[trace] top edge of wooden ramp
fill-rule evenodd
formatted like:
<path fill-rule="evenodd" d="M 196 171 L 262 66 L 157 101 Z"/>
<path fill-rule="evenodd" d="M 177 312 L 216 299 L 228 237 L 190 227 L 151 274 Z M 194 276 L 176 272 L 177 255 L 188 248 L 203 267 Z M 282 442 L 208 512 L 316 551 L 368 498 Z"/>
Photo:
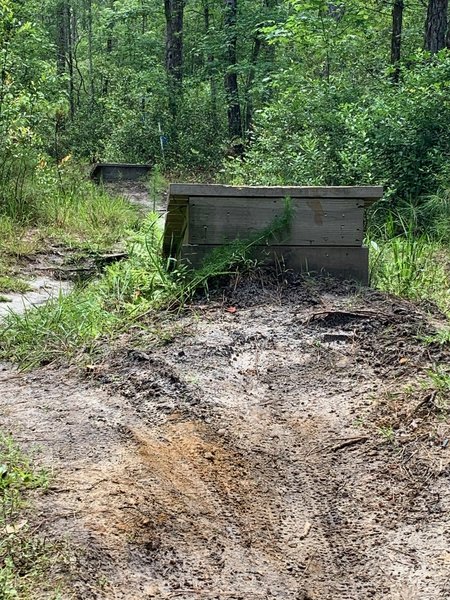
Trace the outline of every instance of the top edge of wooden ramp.
<path fill-rule="evenodd" d="M 255 197 L 259 198 L 264 197 L 327 198 L 349 198 L 370 199 L 374 201 L 382 197 L 384 189 L 380 186 L 279 186 L 275 187 L 269 186 L 235 186 L 215 184 L 198 184 L 172 183 L 169 187 L 169 196 L 184 196 L 191 197 L 200 196 L 251 197 Z"/>

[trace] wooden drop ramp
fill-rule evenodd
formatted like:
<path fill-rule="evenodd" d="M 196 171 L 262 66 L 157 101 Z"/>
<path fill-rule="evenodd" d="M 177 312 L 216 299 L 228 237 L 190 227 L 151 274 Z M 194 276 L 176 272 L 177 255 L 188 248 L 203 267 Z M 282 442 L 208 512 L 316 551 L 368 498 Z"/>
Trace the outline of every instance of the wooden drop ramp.
<path fill-rule="evenodd" d="M 383 195 L 383 188 L 377 187 L 244 187 L 217 185 L 171 184 L 169 190 L 169 203 L 164 235 L 164 252 L 167 257 L 180 258 L 195 267 L 199 266 L 212 249 L 237 239 L 244 239 L 270 226 L 276 218 L 282 216 L 286 197 L 290 198 L 293 211 L 292 221 L 288 231 L 281 237 L 266 244 L 255 247 L 256 256 L 264 262 L 282 262 L 287 268 L 302 272 L 325 272 L 337 277 L 356 280 L 364 284 L 368 283 L 368 249 L 363 246 L 364 230 L 364 210 Z"/>

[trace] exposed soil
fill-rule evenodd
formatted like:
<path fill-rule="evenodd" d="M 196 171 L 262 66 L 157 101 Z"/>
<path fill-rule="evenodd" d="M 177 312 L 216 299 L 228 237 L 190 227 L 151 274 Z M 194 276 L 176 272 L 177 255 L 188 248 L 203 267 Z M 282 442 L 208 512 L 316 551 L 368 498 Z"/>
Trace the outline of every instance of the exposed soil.
<path fill-rule="evenodd" d="M 133 204 L 139 207 L 145 212 L 152 211 L 161 213 L 165 213 L 167 206 L 167 199 L 165 195 L 152 198 L 149 193 L 147 184 L 144 182 L 123 180 L 121 181 L 106 182 L 104 185 L 106 189 L 114 194 L 123 196 Z"/>
<path fill-rule="evenodd" d="M 441 324 L 439 316 L 430 317 L 412 305 L 376 292 L 330 281 L 277 280 L 261 272 L 254 279 L 235 283 L 209 302 L 201 299 L 180 316 L 163 315 L 151 334 L 123 338 L 102 364 L 90 366 L 83 378 L 67 371 L 42 370 L 23 376 L 6 368 L 0 373 L 2 426 L 27 447 L 39 443 L 41 462 L 53 470 L 53 478 L 47 495 L 34 499 L 39 513 L 33 517 L 41 536 L 68 541 L 73 557 L 57 574 L 67 583 L 62 598 L 137 599 L 223 599 L 356 600 L 375 599 L 432 600 L 450 598 L 450 425 L 444 408 L 422 383 L 430 365 L 448 365 L 449 352 L 419 341 Z"/>
<path fill-rule="evenodd" d="M 52 248 L 47 252 L 25 257 L 20 261 L 16 274 L 30 286 L 30 290 L 25 293 L 10 293 L 0 294 L 3 298 L 0 302 L 0 320 L 12 312 L 18 314 L 23 314 L 27 309 L 44 304 L 61 293 L 65 294 L 72 289 L 74 280 L 84 279 L 93 275 L 106 264 L 115 258 L 114 252 L 109 256 L 105 256 L 102 263 L 102 256 L 90 257 L 86 255 L 81 257 L 75 252 L 61 246 Z M 117 195 L 121 195 L 141 209 L 144 214 L 150 211 L 158 212 L 164 220 L 167 202 L 164 195 L 155 200 L 150 197 L 145 182 L 123 180 L 105 184 L 106 189 Z"/>

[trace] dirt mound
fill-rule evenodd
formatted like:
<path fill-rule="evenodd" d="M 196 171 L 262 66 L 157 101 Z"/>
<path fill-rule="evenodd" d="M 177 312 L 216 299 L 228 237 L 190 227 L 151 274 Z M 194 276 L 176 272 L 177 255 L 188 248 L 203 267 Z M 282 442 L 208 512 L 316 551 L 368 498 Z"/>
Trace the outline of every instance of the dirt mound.
<path fill-rule="evenodd" d="M 68 536 L 76 558 L 68 575 L 72 588 L 65 598 L 174 598 L 348 600 L 376 598 L 429 600 L 449 597 L 450 428 L 443 407 L 438 410 L 427 388 L 420 386 L 431 366 L 448 361 L 448 352 L 420 341 L 440 323 L 406 302 L 348 284 L 268 277 L 263 272 L 253 279 L 236 283 L 213 294 L 209 302 L 199 298 L 184 314 L 160 324 L 157 344 L 130 338 L 93 370 L 90 381 L 76 381 L 59 373 L 39 372 L 24 379 L 4 379 L 2 405 L 12 430 L 25 441 L 39 440 L 43 448 L 43 460 L 54 466 L 56 477 L 48 496 L 39 502 L 45 521 L 41 531 L 52 537 Z"/>

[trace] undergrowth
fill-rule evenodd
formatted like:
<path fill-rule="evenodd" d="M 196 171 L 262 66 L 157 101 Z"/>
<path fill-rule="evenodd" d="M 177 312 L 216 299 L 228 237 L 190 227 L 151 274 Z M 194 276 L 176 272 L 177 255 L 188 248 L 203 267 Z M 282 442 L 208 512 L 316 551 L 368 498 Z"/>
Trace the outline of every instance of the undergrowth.
<path fill-rule="evenodd" d="M 433 302 L 445 314 L 450 318 L 450 248 L 445 237 L 439 237 L 437 230 L 443 229 L 447 224 L 436 224 L 435 232 L 422 232 L 417 230 L 417 219 L 410 214 L 390 213 L 382 227 L 370 230 L 367 241 L 370 251 L 371 284 L 381 290 L 416 301 Z"/>
<path fill-rule="evenodd" d="M 14 181 L 0 181 L 0 275 L 12 275 L 20 258 L 51 249 L 56 245 L 97 252 L 106 250 L 123 239 L 126 232 L 137 225 L 139 216 L 137 210 L 126 199 L 108 194 L 102 187 L 94 184 L 86 179 L 86 174 L 69 159 L 62 164 L 50 166 L 44 163 L 35 165 L 33 174 L 22 180 L 18 187 Z"/>
<path fill-rule="evenodd" d="M 57 559 L 58 551 L 36 535 L 30 528 L 25 511 L 27 507 L 26 495 L 29 490 L 46 488 L 48 478 L 46 472 L 36 469 L 30 460 L 10 437 L 0 432 L 0 599 L 5 600 L 32 597 L 37 583 L 41 586 L 51 566 Z"/>
<path fill-rule="evenodd" d="M 173 264 L 173 259 L 164 259 L 162 255 L 162 233 L 157 213 L 148 215 L 139 231 L 130 233 L 128 241 L 128 258 L 107 267 L 100 278 L 76 289 L 68 295 L 63 294 L 41 306 L 27 311 L 23 315 L 11 314 L 6 318 L 0 331 L 0 357 L 20 363 L 24 369 L 59 360 L 90 360 L 106 341 L 133 326 L 146 327 L 146 316 L 158 310 L 180 308 L 200 288 L 207 289 L 211 279 L 232 273 L 236 268 L 255 265 L 251 258 L 253 248 L 278 235 L 289 226 L 292 214 L 291 202 L 287 200 L 283 213 L 265 229 L 244 240 L 237 240 L 214 251 L 198 271 L 191 271 L 184 265 Z"/>

